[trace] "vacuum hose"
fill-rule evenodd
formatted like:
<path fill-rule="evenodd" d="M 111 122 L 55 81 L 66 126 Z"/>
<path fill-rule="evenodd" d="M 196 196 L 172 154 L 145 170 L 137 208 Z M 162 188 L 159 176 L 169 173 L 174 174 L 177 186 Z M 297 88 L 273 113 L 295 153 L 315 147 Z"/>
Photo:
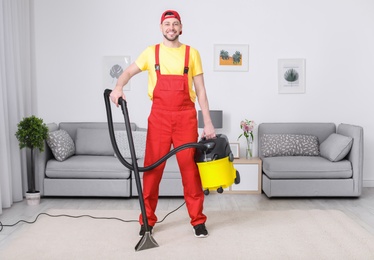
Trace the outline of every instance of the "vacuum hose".
<path fill-rule="evenodd" d="M 115 137 L 114 133 L 114 129 L 112 115 L 110 102 L 109 98 L 111 91 L 109 88 L 104 91 L 104 96 L 107 114 L 107 118 L 110 137 L 111 141 L 114 151 L 122 164 L 127 168 L 134 171 L 134 166 L 128 162 L 123 157 L 119 150 Z M 148 166 L 142 167 L 138 167 L 139 172 L 149 171 L 157 167 L 172 156 L 181 151 L 185 149 L 192 148 L 196 148 L 205 151 L 212 148 L 210 143 L 206 144 L 196 143 L 187 143 L 175 148 L 168 153 L 152 164 Z M 136 149 L 131 149 L 133 142 L 133 138 L 130 130 L 131 128 L 129 120 L 125 120 L 127 136 L 129 141 L 131 157 L 136 158 L 135 154 L 131 154 Z M 120 105 L 125 119 L 128 118 L 127 105 L 126 100 L 119 98 L 118 102 Z"/>

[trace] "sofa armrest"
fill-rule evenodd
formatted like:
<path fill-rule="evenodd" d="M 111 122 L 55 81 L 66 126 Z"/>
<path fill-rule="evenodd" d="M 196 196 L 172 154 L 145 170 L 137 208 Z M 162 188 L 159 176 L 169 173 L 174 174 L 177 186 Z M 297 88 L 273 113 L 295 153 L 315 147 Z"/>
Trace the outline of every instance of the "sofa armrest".
<path fill-rule="evenodd" d="M 345 124 L 340 124 L 337 129 L 337 133 L 342 135 L 352 137 L 353 141 L 352 147 L 349 153 L 346 158 L 351 162 L 352 166 L 353 175 L 352 177 L 354 181 L 354 190 L 357 196 L 361 195 L 363 183 L 363 173 L 364 151 L 364 132 L 362 127 L 360 126 Z"/>
<path fill-rule="evenodd" d="M 131 123 L 131 127 L 132 131 L 147 131 L 147 128 L 140 127 L 134 123 Z"/>
<path fill-rule="evenodd" d="M 35 152 L 35 175 L 37 187 L 36 187 L 40 192 L 42 196 L 44 193 L 44 181 L 45 175 L 46 165 L 48 161 L 49 160 L 53 158 L 53 156 L 52 152 L 46 142 L 45 140 L 44 143 L 44 150 L 45 151 L 41 152 L 37 149 Z M 58 125 L 54 123 L 49 123 L 51 124 L 47 124 L 49 131 L 50 132 L 58 130 Z"/>

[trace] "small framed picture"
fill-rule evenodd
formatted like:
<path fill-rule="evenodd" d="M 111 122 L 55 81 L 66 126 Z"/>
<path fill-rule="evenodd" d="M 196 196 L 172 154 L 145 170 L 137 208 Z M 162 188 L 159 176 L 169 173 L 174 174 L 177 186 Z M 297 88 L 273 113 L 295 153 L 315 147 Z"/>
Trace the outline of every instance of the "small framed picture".
<path fill-rule="evenodd" d="M 214 71 L 248 71 L 249 57 L 249 46 L 245 44 L 215 44 L 214 47 Z"/>
<path fill-rule="evenodd" d="M 305 93 L 305 59 L 278 59 L 278 94 L 300 94 Z"/>
<path fill-rule="evenodd" d="M 230 143 L 229 146 L 230 144 L 230 148 L 233 154 L 234 158 L 238 159 L 240 156 L 240 147 L 239 143 Z"/>

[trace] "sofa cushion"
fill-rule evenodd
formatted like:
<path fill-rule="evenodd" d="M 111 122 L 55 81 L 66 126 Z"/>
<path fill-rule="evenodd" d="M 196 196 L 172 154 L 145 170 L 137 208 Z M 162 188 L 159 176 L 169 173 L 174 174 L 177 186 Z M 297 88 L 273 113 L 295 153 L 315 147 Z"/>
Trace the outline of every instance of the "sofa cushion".
<path fill-rule="evenodd" d="M 342 160 L 338 162 L 332 162 L 322 157 L 318 156 L 286 156 L 284 157 L 273 157 L 263 158 L 263 171 L 269 178 L 274 179 L 321 179 L 352 178 L 352 168 L 351 163 L 347 160 Z"/>
<path fill-rule="evenodd" d="M 71 156 L 75 154 L 75 146 L 73 140 L 65 130 L 59 130 L 50 132 L 49 131 L 46 141 L 52 152 L 56 160 L 61 162 L 65 160 Z"/>
<path fill-rule="evenodd" d="M 147 132 L 145 131 L 134 131 L 132 132 L 133 140 L 137 159 L 138 158 L 144 158 L 145 154 L 146 140 Z M 131 155 L 126 131 L 115 131 L 115 137 L 117 144 L 122 156 L 125 158 L 131 158 Z"/>
<path fill-rule="evenodd" d="M 353 138 L 338 134 L 333 133 L 323 142 L 322 142 L 320 146 L 320 150 L 321 156 L 333 162 L 336 162 L 342 160 L 349 152 L 352 146 L 353 142 Z"/>
<path fill-rule="evenodd" d="M 113 155 L 114 152 L 111 143 L 108 129 L 90 128 L 78 128 L 77 130 L 75 142 L 76 148 L 76 155 Z"/>
<path fill-rule="evenodd" d="M 264 134 L 261 141 L 262 147 L 261 146 L 262 153 L 264 157 L 285 156 L 319 156 L 319 148 L 318 137 L 311 135 L 289 134 Z"/>
<path fill-rule="evenodd" d="M 125 179 L 130 178 L 131 175 L 129 170 L 118 161 L 113 155 L 109 156 L 75 155 L 66 160 L 62 162 L 58 162 L 55 160 L 48 160 L 46 168 L 46 175 L 48 178 L 77 179 Z"/>

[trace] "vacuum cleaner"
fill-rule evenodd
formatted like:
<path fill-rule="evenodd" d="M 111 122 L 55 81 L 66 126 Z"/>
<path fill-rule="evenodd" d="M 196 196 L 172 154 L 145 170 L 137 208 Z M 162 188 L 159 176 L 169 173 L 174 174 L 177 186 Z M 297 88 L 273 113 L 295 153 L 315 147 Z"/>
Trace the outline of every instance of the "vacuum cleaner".
<path fill-rule="evenodd" d="M 115 137 L 110 101 L 109 97 L 112 90 L 106 88 L 104 95 L 110 139 L 115 153 L 120 162 L 127 168 L 134 172 L 135 179 L 143 221 L 145 228 L 145 233 L 135 247 L 136 251 L 153 248 L 159 246 L 151 234 L 148 224 L 148 220 L 145 209 L 144 200 L 139 172 L 145 172 L 153 169 L 157 167 L 162 163 L 178 152 L 190 148 L 196 148 L 195 161 L 197 163 L 205 195 L 208 195 L 210 190 L 216 189 L 218 193 L 222 193 L 224 188 L 228 187 L 234 183 L 239 185 L 240 181 L 240 173 L 233 168 L 233 155 L 231 151 L 227 137 L 224 135 L 218 135 L 213 139 L 206 139 L 204 138 L 197 143 L 188 143 L 175 148 L 161 158 L 157 161 L 150 165 L 145 167 L 138 167 L 136 154 L 132 134 L 130 121 L 127 107 L 127 103 L 124 99 L 119 98 L 118 103 L 120 104 L 124 118 L 131 157 L 131 164 L 124 158 L 119 150 Z"/>
<path fill-rule="evenodd" d="M 206 150 L 196 150 L 195 157 L 195 162 L 197 163 L 202 184 L 205 195 L 208 195 L 210 190 L 214 190 L 216 189 L 218 193 L 222 193 L 224 188 L 230 187 L 233 183 L 238 184 L 240 183 L 240 175 L 238 171 L 234 168 L 233 163 L 234 158 L 228 140 L 226 136 L 222 134 L 217 134 L 216 138 L 207 140 L 204 138 L 198 142 L 202 144 L 206 145 Z"/>

